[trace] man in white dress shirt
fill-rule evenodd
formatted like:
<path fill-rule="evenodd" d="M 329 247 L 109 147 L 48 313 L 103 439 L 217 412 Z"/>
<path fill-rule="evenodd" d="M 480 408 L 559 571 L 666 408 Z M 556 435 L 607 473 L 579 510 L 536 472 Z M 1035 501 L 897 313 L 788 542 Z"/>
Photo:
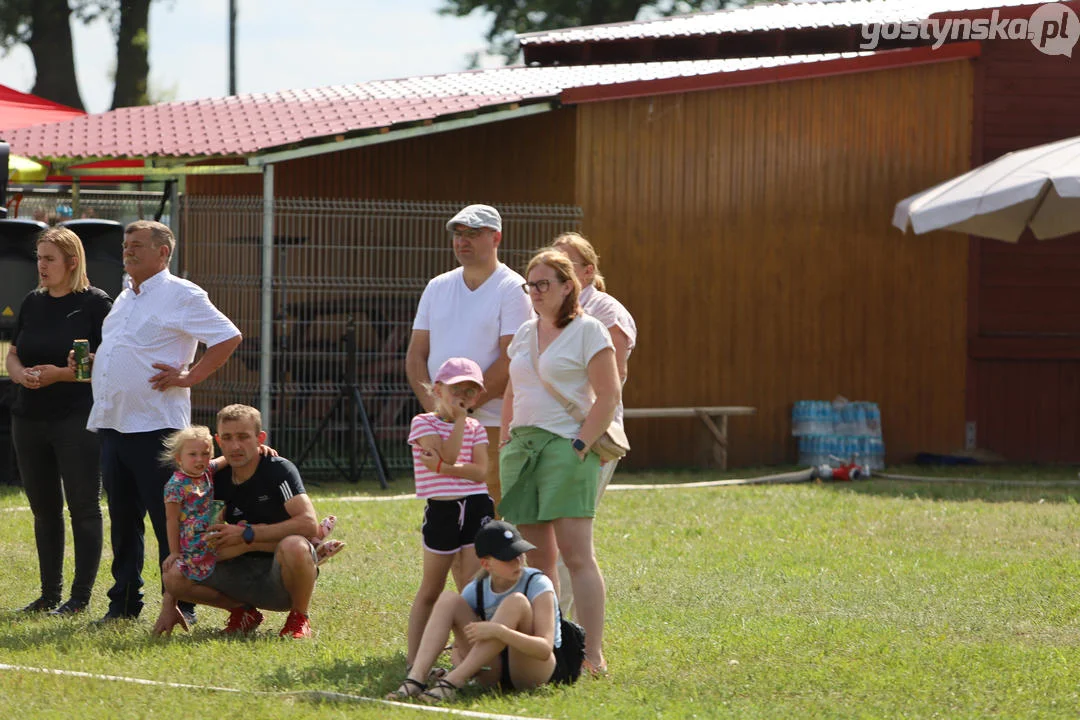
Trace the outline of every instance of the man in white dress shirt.
<path fill-rule="evenodd" d="M 193 283 L 172 275 L 167 268 L 177 242 L 168 226 L 157 222 L 136 220 L 125 228 L 123 258 L 126 284 L 103 323 L 101 343 L 95 355 L 92 370 L 93 406 L 86 427 L 100 433 L 103 483 L 107 496 L 111 527 L 113 587 L 108 591 L 109 609 L 102 622 L 137 617 L 142 609 L 145 517 L 149 513 L 158 544 L 160 565 L 168 555 L 163 488 L 173 469 L 161 465 L 158 457 L 163 449 L 162 438 L 190 424 L 190 388 L 205 380 L 227 361 L 242 339 L 239 329 L 210 302 L 206 292 Z M 192 365 L 199 342 L 208 346 L 199 361 Z M 180 609 L 193 620 L 194 606 L 187 604 Z"/>
<path fill-rule="evenodd" d="M 424 387 L 449 357 L 468 357 L 483 369 L 484 389 L 475 405 L 474 417 L 486 427 L 490 445 L 487 484 L 490 496 L 497 506 L 501 496 L 498 465 L 498 439 L 503 394 L 509 378 L 507 348 L 517 330 L 532 314 L 531 302 L 522 291 L 523 277 L 498 260 L 498 248 L 502 240 L 502 217 L 495 208 L 487 205 L 470 205 L 458 212 L 445 226 L 452 236 L 453 249 L 460 266 L 431 280 L 422 295 L 414 322 L 406 359 L 406 371 L 411 387 L 426 411 L 434 411 L 434 400 Z"/>

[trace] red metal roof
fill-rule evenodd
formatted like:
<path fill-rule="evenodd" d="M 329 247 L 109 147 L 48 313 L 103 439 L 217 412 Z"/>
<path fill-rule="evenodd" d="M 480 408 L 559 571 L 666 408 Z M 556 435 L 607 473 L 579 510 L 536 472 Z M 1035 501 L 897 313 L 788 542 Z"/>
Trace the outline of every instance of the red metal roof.
<path fill-rule="evenodd" d="M 515 67 L 302 90 L 295 90 L 129 108 L 16 130 L 7 135 L 14 152 L 39 159 L 167 157 L 186 158 L 243 156 L 322 139 L 440 121 L 504 108 L 509 104 L 561 100 L 578 103 L 603 97 L 627 96 L 631 88 L 639 95 L 789 79 L 798 76 L 859 72 L 881 66 L 884 58 L 892 65 L 956 59 L 940 52 L 933 58 L 915 49 L 877 52 L 558 67 Z"/>
<path fill-rule="evenodd" d="M 1047 4 L 1044 0 L 856 0 L 837 2 L 780 2 L 712 12 L 703 12 L 651 20 L 571 28 L 518 35 L 521 46 L 591 43 L 610 41 L 709 36 L 719 34 L 838 28 L 880 23 L 891 23 L 924 20 L 934 15 Z"/>

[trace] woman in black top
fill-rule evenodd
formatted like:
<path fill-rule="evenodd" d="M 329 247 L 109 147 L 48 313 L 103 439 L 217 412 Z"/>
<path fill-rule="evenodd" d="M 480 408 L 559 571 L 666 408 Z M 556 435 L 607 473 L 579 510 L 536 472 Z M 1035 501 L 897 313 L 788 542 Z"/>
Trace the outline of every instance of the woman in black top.
<path fill-rule="evenodd" d="M 56 227 L 43 231 L 36 241 L 39 287 L 26 296 L 19 310 L 14 338 L 5 362 L 9 374 L 17 388 L 12 410 L 12 434 L 21 478 L 33 513 L 41 583 L 41 596 L 22 610 L 32 613 L 51 611 L 59 616 L 80 613 L 88 605 L 102 553 L 103 525 L 100 503 L 99 445 L 96 434 L 85 429 L 92 400 L 90 384 L 77 382 L 66 360 L 75 339 L 88 339 L 91 352 L 100 344 L 102 323 L 113 303 L 107 294 L 88 283 L 83 245 L 71 229 Z M 74 577 L 70 599 L 61 606 L 64 535 L 63 503 L 66 496 L 71 519 L 75 554 Z"/>

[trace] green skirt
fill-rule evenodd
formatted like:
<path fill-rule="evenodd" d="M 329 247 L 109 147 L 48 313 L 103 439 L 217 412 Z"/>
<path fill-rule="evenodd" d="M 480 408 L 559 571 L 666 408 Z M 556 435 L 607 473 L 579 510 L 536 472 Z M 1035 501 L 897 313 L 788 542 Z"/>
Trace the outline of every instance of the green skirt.
<path fill-rule="evenodd" d="M 573 448 L 570 440 L 537 427 L 519 427 L 512 430 L 510 442 L 499 451 L 499 459 L 502 499 L 498 507 L 499 515 L 515 525 L 549 522 L 561 518 L 594 517 L 600 473 L 600 457 L 591 451 L 583 462 Z"/>

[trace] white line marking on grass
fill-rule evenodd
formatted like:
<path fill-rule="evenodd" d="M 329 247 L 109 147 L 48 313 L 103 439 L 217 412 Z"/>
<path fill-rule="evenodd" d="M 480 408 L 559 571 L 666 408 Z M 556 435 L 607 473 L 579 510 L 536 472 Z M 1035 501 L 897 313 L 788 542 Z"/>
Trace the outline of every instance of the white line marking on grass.
<path fill-rule="evenodd" d="M 414 704 L 328 691 L 262 691 L 158 681 L 131 677 L 109 675 L 57 669 L 10 665 L 0 663 L 0 670 L 71 677 L 191 690 L 198 690 L 230 693 L 296 697 L 320 701 L 343 701 L 381 704 L 421 711 L 447 714 L 462 717 L 477 718 L 481 720 L 544 720 L 527 716 L 507 715 L 455 709 L 446 707 Z"/>
<path fill-rule="evenodd" d="M 668 489 L 699 488 L 761 484 L 773 484 L 802 482 L 811 481 L 813 470 L 807 470 L 748 478 L 737 478 L 687 483 L 641 484 L 613 484 L 608 486 L 607 490 L 613 491 Z"/>
<path fill-rule="evenodd" d="M 812 470 L 807 470 L 748 478 L 737 478 L 709 481 L 682 483 L 648 484 L 610 484 L 607 489 L 616 491 L 670 489 L 687 489 L 774 483 L 778 484 L 808 481 L 812 479 Z M 320 502 L 380 502 L 414 500 L 418 498 L 414 493 L 391 496 L 358 496 L 324 497 L 318 498 Z M 2 510 L 8 512 L 29 510 L 29 507 L 15 507 Z"/>
<path fill-rule="evenodd" d="M 322 691 L 301 691 L 292 695 L 302 695 L 318 700 L 324 700 L 358 702 L 370 702 L 417 710 L 490 720 L 544 720 L 527 716 L 497 714 L 474 711 L 461 710 L 440 706 L 432 706 L 370 698 L 334 692 Z"/>
<path fill-rule="evenodd" d="M 320 502 L 342 501 L 343 502 L 378 502 L 389 501 L 410 500 L 417 499 L 416 494 L 405 494 L 407 495 L 385 496 L 354 496 L 332 497 L 319 497 Z"/>
<path fill-rule="evenodd" d="M 967 483 L 993 485 L 1022 486 L 1033 487 L 1073 487 L 1080 486 L 1080 482 L 1066 479 L 1028 480 L 1018 480 L 987 478 L 940 476 L 927 476 L 909 475 L 880 472 L 875 476 L 886 479 L 929 483 L 936 482 Z"/>
<path fill-rule="evenodd" d="M 655 484 L 617 484 L 609 485 L 607 489 L 619 491 L 638 490 L 673 489 L 686 489 L 744 485 L 759 484 L 804 482 L 812 479 L 812 469 L 748 478 L 733 478 L 710 481 Z M 347 502 L 406 500 L 417 499 L 415 494 L 393 496 L 350 496 L 331 498 L 320 498 L 320 502 L 338 501 Z"/>
<path fill-rule="evenodd" d="M 211 686 L 203 686 L 170 682 L 149 680 L 122 676 L 116 676 L 65 670 L 0 664 L 0 670 L 9 670 L 19 672 L 35 673 L 101 680 L 124 682 L 135 684 L 168 687 L 182 689 L 196 689 L 235 693 L 242 693 L 246 691 L 236 689 Z"/>

